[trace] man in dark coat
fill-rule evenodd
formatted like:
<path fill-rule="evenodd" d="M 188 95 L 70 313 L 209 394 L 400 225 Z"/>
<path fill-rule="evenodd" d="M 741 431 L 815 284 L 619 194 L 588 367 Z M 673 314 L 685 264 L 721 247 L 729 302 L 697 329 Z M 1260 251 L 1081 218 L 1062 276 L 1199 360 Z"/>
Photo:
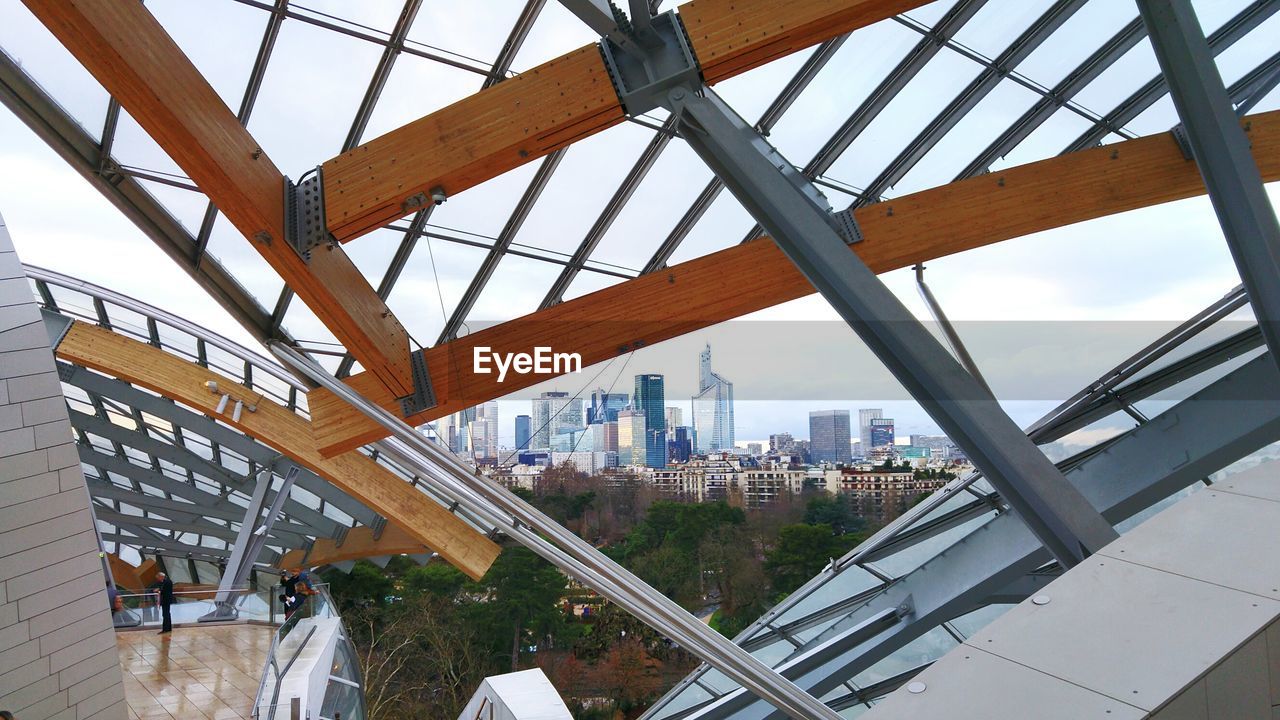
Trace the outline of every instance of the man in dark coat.
<path fill-rule="evenodd" d="M 160 583 L 159 594 L 159 602 L 161 607 L 163 620 L 161 634 L 170 633 L 172 629 L 172 625 L 170 608 L 174 600 L 173 582 L 162 572 L 157 574 L 157 579 Z"/>

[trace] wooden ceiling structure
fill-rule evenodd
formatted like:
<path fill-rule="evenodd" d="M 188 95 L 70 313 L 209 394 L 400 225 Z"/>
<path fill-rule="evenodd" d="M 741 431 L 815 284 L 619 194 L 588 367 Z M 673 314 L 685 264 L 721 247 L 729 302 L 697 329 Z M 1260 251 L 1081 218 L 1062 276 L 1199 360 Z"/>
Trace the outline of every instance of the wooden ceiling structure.
<path fill-rule="evenodd" d="M 285 176 L 144 5 L 134 0 L 22 0 L 29 9 L 162 147 L 365 369 L 347 382 L 376 403 L 400 414 L 399 400 L 415 392 L 411 353 L 422 353 L 438 404 L 405 417 L 415 425 L 479 404 L 547 378 L 517 375 L 504 382 L 468 371 L 472 346 L 488 345 L 498 352 L 521 352 L 540 344 L 574 349 L 590 364 L 812 293 L 813 289 L 767 237 L 671 266 L 429 348 L 413 351 L 406 330 L 342 247 L 422 207 L 437 190 L 449 198 L 627 119 L 596 46 L 581 47 L 381 136 L 317 164 L 322 172 L 325 222 L 333 241 L 303 257 L 287 242 Z M 1045 230 L 1205 193 L 1200 176 L 1168 133 L 1065 154 L 861 207 L 854 214 L 866 237 L 851 248 L 878 273 Z M 325 390 L 309 393 L 310 425 L 289 414 L 277 428 L 259 424 L 274 411 L 247 418 L 242 428 L 353 494 L 474 577 L 484 572 L 497 547 L 398 479 L 380 477 L 355 450 L 387 433 Z M 714 83 L 920 6 L 925 0 L 693 0 L 678 9 L 706 81 Z M 172 383 L 159 370 L 179 361 L 141 344 L 77 323 L 58 354 L 210 412 L 209 399 L 192 390 L 203 369 L 173 365 Z M 1280 114 L 1272 112 L 1243 119 L 1264 180 L 1280 180 Z"/>

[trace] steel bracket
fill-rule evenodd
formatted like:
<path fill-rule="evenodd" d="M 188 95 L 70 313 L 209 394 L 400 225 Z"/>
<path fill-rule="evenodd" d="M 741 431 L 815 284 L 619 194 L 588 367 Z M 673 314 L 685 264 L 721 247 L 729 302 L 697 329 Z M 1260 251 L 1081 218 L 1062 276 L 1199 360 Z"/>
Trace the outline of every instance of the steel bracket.
<path fill-rule="evenodd" d="M 321 245 L 337 244 L 336 240 L 327 229 L 321 168 L 317 167 L 308 178 L 295 185 L 287 176 L 284 180 L 285 206 L 285 239 L 305 261 L 310 262 L 312 250 Z"/>
<path fill-rule="evenodd" d="M 1170 131 L 1182 154 L 1185 160 L 1190 161 L 1194 159 L 1189 139 L 1185 128 L 1181 123 L 1173 127 Z"/>
<path fill-rule="evenodd" d="M 636 116 L 660 106 L 667 90 L 678 85 L 695 86 L 701 84 L 700 66 L 694 54 L 681 20 L 674 11 L 669 11 L 652 18 L 650 27 L 635 41 L 624 46 L 606 36 L 598 44 L 605 64 L 624 110 L 630 116 Z M 636 33 L 630 23 L 619 23 L 619 30 L 629 37 Z"/>
<path fill-rule="evenodd" d="M 837 231 L 847 243 L 851 244 L 861 242 L 864 237 L 854 215 L 854 209 L 851 207 L 845 210 L 832 212 L 832 218 L 835 222 Z"/>
<path fill-rule="evenodd" d="M 408 417 L 436 406 L 438 402 L 431 381 L 425 357 L 423 351 L 415 351 L 410 353 L 411 375 L 414 388 L 413 392 L 409 395 L 399 399 L 403 416 Z"/>

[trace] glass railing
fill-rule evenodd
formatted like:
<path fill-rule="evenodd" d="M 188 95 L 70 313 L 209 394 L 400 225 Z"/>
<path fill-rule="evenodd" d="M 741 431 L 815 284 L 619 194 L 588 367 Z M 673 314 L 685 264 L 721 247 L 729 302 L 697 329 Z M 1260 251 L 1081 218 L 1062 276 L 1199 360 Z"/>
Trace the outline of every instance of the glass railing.
<path fill-rule="evenodd" d="M 159 627 L 162 623 L 162 610 L 157 592 L 117 594 L 122 608 L 113 612 L 113 625 L 117 628 L 146 627 Z M 252 589 L 245 587 L 232 590 L 232 598 L 228 601 L 237 611 L 239 620 L 272 623 L 281 618 L 281 609 L 275 600 L 275 589 Z M 174 590 L 174 601 L 170 607 L 172 625 L 194 624 L 217 608 L 215 599 L 218 594 L 217 589 Z"/>
<path fill-rule="evenodd" d="M 254 704 L 253 718 L 268 720 L 291 718 L 292 698 L 281 698 L 280 693 L 283 680 L 316 631 L 315 619 L 338 618 L 338 612 L 328 592 L 328 584 L 317 584 L 312 594 L 304 596 L 301 605 L 289 612 L 288 616 L 275 633 Z"/>

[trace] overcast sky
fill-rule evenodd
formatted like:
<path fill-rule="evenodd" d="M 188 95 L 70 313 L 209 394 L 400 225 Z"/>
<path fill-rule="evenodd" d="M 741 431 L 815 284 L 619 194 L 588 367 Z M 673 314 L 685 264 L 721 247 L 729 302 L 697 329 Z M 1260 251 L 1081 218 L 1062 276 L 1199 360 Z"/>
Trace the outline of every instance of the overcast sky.
<path fill-rule="evenodd" d="M 926 277 L 1016 421 L 1027 424 L 1068 394 L 1240 282 L 1207 200 L 1198 198 L 1066 227 L 931 262 Z M 630 392 L 635 373 L 658 372 L 668 375 L 668 404 L 687 406 L 699 349 L 711 342 L 716 370 L 736 383 L 738 440 L 757 440 L 780 430 L 807 438 L 809 409 L 880 407 L 899 420 L 899 434 L 937 431 L 930 420 L 879 367 L 821 297 L 811 296 L 638 353 L 605 369 L 595 384 Z M 0 110 L 0 207 L 21 258 L 137 297 L 252 346 L 252 340 L 172 262 L 16 118 Z M 285 22 L 249 128 L 278 167 L 293 178 L 338 153 L 382 48 L 291 20 Z M 626 123 L 571 147 L 516 242 L 538 254 L 572 253 L 652 134 L 647 128 Z M 889 21 L 854 34 L 770 136 L 787 158 L 801 166 L 920 36 L 902 25 Z M 147 4 L 232 108 L 237 107 L 268 13 L 230 0 L 149 0 Z M 682 142 L 670 144 L 593 256 L 600 266 L 634 270 L 642 266 L 711 175 Z M 861 188 L 982 68 L 951 50 L 944 50 L 831 169 L 827 178 Z M 17 0 L 0 0 L 0 45 L 96 136 L 105 117 L 106 94 Z M 432 344 L 486 251 L 438 240 L 420 242 L 389 304 L 418 342 Z M 944 184 L 1038 96 L 1007 79 L 888 194 L 892 196 Z M 425 2 L 409 40 L 487 63 L 497 54 L 522 3 L 512 0 L 470 0 L 466 3 Z M 482 76 L 402 54 L 364 137 L 369 139 L 479 90 Z M 1135 14 L 1132 3 L 1094 0 L 1018 68 L 1024 76 L 1049 87 Z M 436 231 L 485 239 L 495 237 L 537 167 L 534 162 L 452 198 L 432 216 Z M 558 265 L 508 255 L 467 320 L 470 328 L 532 312 L 561 269 Z M 957 39 L 990 57 L 1051 4 L 1049 0 L 993 0 Z M 269 309 L 283 283 L 241 237 L 220 218 L 209 249 Z M 552 0 L 512 66 L 521 71 L 593 40 L 591 33 Z M 1102 115 L 1157 72 L 1145 41 L 1076 98 L 1083 107 Z M 737 243 L 753 223 L 725 192 L 672 257 L 676 263 Z M 804 60 L 806 51 L 720 85 L 717 90 L 747 118 L 754 119 Z M 1062 110 L 996 168 L 1055 155 L 1088 125 L 1082 118 Z M 114 152 L 125 165 L 172 173 L 181 172 L 126 114 L 121 121 Z M 1274 17 L 1218 59 L 1228 83 L 1274 52 L 1280 18 Z M 389 31 L 399 13 L 399 1 L 352 2 L 308 0 L 296 4 Z M 350 243 L 346 249 L 376 286 L 401 236 L 384 229 Z M 148 187 L 194 234 L 204 209 L 203 195 L 148 182 Z M 316 342 L 333 339 L 301 302 L 293 302 L 285 323 L 295 336 Z M 1166 98 L 1128 126 L 1140 135 L 1165 130 L 1177 122 Z M 1194 3 L 1209 31 L 1247 5 L 1247 0 L 1207 0 Z M 928 316 L 905 269 L 881 277 L 918 316 Z M 501 436 L 510 443 L 514 415 L 528 412 L 527 392 L 501 402 Z M 598 366 L 534 389 L 588 390 Z M 617 278 L 583 271 L 567 295 L 574 297 L 616 282 Z M 951 3 L 945 1 L 911 14 L 929 24 Z M 1280 107 L 1280 94 L 1272 93 L 1253 112 Z M 830 191 L 832 203 L 843 208 L 850 199 Z"/>

